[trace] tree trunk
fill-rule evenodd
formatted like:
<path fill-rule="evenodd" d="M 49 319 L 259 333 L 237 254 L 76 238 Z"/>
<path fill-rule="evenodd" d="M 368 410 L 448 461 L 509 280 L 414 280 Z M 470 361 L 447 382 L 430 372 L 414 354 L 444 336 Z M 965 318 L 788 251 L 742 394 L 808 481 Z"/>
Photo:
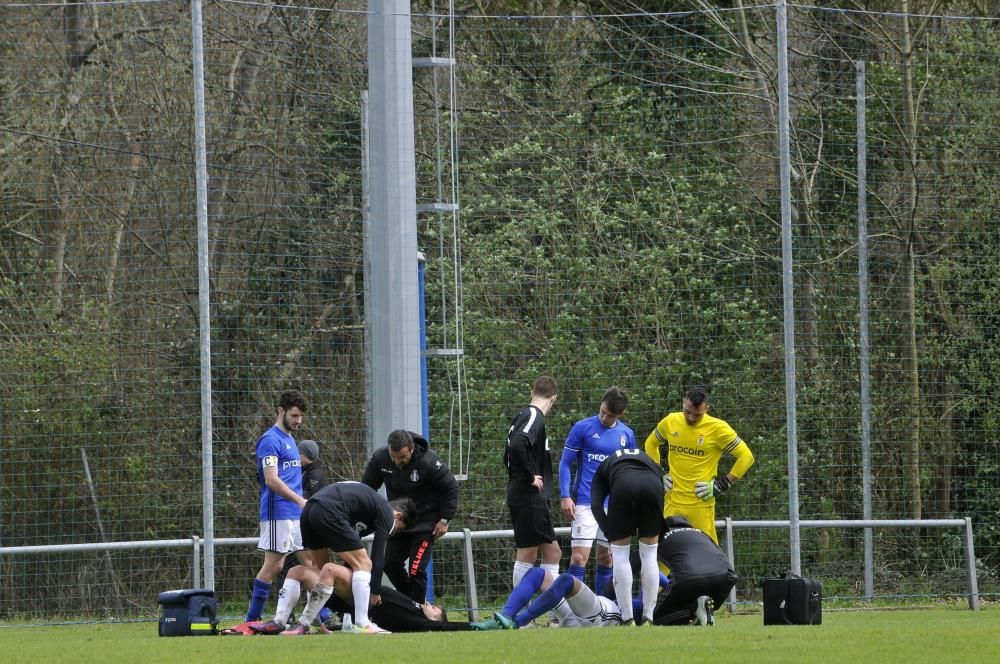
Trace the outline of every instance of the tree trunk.
<path fill-rule="evenodd" d="M 69 224 L 70 182 L 67 176 L 67 142 L 60 140 L 55 143 L 51 169 L 51 193 L 53 202 L 51 258 L 52 264 L 51 284 L 52 288 L 52 308 L 54 316 L 60 316 L 64 308 L 64 291 L 66 267 L 66 254 Z M 63 111 L 59 131 L 59 139 L 72 140 L 69 128 L 79 100 L 73 92 L 74 82 L 79 72 L 86 46 L 82 37 L 85 18 L 81 15 L 82 7 L 75 3 L 65 5 L 63 11 L 63 29 L 64 47 L 62 83 L 59 98 Z"/>
<path fill-rule="evenodd" d="M 114 299 L 114 288 L 122 241 L 128 217 L 130 215 L 138 180 L 138 171 L 141 165 L 140 145 L 131 139 L 128 144 L 131 155 L 129 159 L 129 178 L 125 186 L 120 203 L 113 208 L 115 223 L 109 247 L 108 266 L 105 281 L 105 288 L 108 304 L 112 306 Z"/>

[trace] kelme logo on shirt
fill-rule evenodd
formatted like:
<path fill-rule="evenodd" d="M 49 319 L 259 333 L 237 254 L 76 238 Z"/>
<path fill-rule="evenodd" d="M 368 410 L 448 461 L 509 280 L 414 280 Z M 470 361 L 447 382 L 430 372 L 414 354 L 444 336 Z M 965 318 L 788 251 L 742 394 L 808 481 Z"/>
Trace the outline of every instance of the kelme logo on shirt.
<path fill-rule="evenodd" d="M 365 523 L 358 521 L 354 526 L 355 531 L 359 534 L 359 535 L 365 531 L 367 527 Z"/>

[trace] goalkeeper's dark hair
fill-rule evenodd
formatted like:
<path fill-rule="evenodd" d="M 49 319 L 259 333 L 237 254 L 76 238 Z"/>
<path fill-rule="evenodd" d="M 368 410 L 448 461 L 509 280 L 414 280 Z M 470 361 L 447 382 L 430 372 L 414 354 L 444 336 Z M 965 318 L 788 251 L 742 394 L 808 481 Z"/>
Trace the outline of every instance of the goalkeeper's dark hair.
<path fill-rule="evenodd" d="M 390 504 L 393 510 L 401 513 L 404 528 L 409 529 L 415 524 L 418 518 L 418 511 L 415 502 L 409 497 L 391 500 Z"/>
<path fill-rule="evenodd" d="M 684 399 L 689 400 L 693 406 L 698 407 L 705 403 L 709 403 L 709 396 L 706 388 L 699 386 L 691 386 L 685 391 Z"/>

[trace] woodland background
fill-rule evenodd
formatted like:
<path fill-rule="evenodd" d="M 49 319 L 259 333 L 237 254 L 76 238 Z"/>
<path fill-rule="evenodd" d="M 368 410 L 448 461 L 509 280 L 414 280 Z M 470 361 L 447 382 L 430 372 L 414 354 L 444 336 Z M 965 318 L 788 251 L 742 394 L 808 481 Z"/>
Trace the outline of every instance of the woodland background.
<path fill-rule="evenodd" d="M 464 359 L 430 358 L 430 440 L 452 466 L 467 471 L 454 528 L 507 528 L 501 455 L 507 426 L 537 373 L 550 372 L 562 388 L 548 427 L 556 460 L 572 422 L 594 413 L 607 386 L 621 384 L 633 397 L 626 419 L 641 442 L 691 383 L 709 385 L 716 414 L 734 425 L 758 458 L 747 478 L 719 501 L 718 515 L 742 519 L 788 518 L 777 107 L 776 7 L 758 2 L 492 2 L 459 0 L 453 7 L 413 2 L 414 57 L 441 55 L 454 44 L 454 97 L 440 72 L 414 70 L 419 201 L 453 200 L 459 213 L 419 217 L 420 249 L 427 254 L 428 346 L 464 348 Z M 198 298 L 190 6 L 186 1 L 2 3 L 0 15 L 0 547 L 181 538 L 201 533 Z M 870 305 L 873 507 L 875 518 L 973 518 L 983 596 L 997 593 L 1000 556 L 1000 454 L 996 442 L 1000 372 L 1000 192 L 1000 25 L 986 1 L 845 1 L 792 4 L 788 10 L 800 516 L 804 519 L 861 518 L 857 136 L 856 63 L 865 63 Z M 365 3 L 304 0 L 292 6 L 218 0 L 204 2 L 209 192 L 216 536 L 245 537 L 257 533 L 253 442 L 272 420 L 275 395 L 287 386 L 302 389 L 312 401 L 301 437 L 317 439 L 332 477 L 358 480 L 366 458 L 361 92 L 367 87 Z M 184 552 L 0 556 L 0 617 L 149 610 L 159 590 L 184 585 L 189 560 Z M 878 593 L 891 598 L 951 596 L 965 589 L 958 531 L 877 531 Z M 832 595 L 856 596 L 860 579 L 860 530 L 803 531 L 803 568 Z M 756 598 L 758 578 L 788 568 L 788 533 L 767 530 L 737 537 L 738 596 Z M 223 599 L 245 602 L 258 553 L 220 548 L 216 585 Z M 509 583 L 510 542 L 476 543 L 483 595 L 500 595 Z M 459 548 L 442 545 L 437 563 L 439 593 L 461 595 Z M 82 454 L 88 459 L 95 492 L 86 483 Z"/>

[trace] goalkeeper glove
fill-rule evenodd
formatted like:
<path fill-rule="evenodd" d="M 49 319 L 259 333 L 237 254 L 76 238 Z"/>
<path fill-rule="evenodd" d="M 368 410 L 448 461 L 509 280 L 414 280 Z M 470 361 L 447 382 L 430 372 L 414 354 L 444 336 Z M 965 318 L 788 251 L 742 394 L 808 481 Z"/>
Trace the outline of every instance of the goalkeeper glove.
<path fill-rule="evenodd" d="M 723 493 L 730 488 L 732 484 L 725 475 L 717 478 L 710 482 L 696 482 L 695 487 L 695 492 L 696 496 L 703 500 L 707 501 L 716 495 Z"/>
<path fill-rule="evenodd" d="M 673 481 L 671 475 L 668 473 L 663 476 L 663 484 L 664 492 L 671 492 L 673 485 Z"/>

